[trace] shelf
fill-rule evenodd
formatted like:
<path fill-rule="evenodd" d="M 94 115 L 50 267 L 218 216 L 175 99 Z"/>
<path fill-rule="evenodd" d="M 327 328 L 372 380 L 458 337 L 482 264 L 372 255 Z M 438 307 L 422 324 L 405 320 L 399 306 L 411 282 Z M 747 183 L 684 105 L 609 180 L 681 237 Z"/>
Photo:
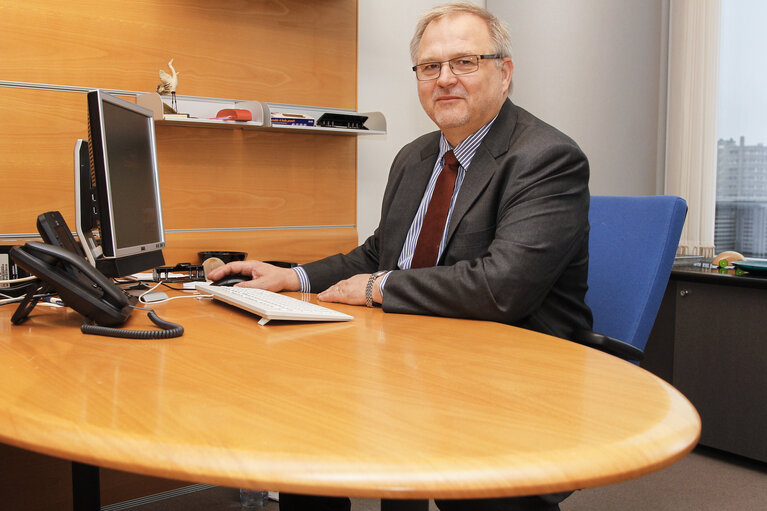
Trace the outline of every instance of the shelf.
<path fill-rule="evenodd" d="M 191 116 L 186 118 L 172 118 L 163 113 L 171 103 L 171 96 L 161 96 L 157 92 L 137 95 L 137 103 L 153 111 L 156 125 L 165 125 L 214 128 L 266 130 L 278 132 L 313 133 L 354 136 L 359 135 L 386 134 L 386 120 L 382 113 L 378 112 L 359 113 L 351 110 L 261 102 L 185 96 L 176 95 L 176 111 Z M 292 125 L 272 125 L 272 112 L 289 113 L 311 119 L 315 122 L 324 114 L 363 116 L 367 118 L 363 125 L 366 129 Z M 219 120 L 214 118 L 221 109 L 247 109 L 252 115 L 252 121 Z"/>

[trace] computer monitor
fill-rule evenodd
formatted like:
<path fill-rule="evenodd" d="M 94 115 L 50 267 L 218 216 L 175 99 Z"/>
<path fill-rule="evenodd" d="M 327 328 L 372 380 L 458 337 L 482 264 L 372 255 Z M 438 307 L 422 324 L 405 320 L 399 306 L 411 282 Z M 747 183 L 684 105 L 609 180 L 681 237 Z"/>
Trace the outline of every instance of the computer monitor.
<path fill-rule="evenodd" d="M 75 172 L 77 231 L 87 257 L 106 276 L 116 278 L 164 265 L 162 250 L 165 246 L 153 117 L 150 110 L 98 90 L 87 93 L 88 115 L 88 142 L 78 140 L 75 149 Z M 87 152 L 87 163 L 82 160 Z"/>

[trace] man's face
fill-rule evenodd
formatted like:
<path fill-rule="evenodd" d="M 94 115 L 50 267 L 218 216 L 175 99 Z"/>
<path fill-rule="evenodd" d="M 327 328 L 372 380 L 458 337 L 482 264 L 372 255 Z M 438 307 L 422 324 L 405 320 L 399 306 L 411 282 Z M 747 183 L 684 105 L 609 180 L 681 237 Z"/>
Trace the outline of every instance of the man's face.
<path fill-rule="evenodd" d="M 505 99 L 514 66 L 510 59 L 505 59 L 500 66 L 493 60 L 481 60 L 478 71 L 464 75 L 454 75 L 447 63 L 443 65 L 439 78 L 428 81 L 418 81 L 418 92 L 420 101 L 425 111 L 443 132 L 450 143 L 455 146 L 492 119 L 499 111 Z M 493 53 L 491 40 L 486 22 L 473 14 L 460 13 L 446 16 L 432 22 L 426 27 L 419 46 L 417 64 L 428 62 L 440 62 L 460 56 L 487 54 Z"/>

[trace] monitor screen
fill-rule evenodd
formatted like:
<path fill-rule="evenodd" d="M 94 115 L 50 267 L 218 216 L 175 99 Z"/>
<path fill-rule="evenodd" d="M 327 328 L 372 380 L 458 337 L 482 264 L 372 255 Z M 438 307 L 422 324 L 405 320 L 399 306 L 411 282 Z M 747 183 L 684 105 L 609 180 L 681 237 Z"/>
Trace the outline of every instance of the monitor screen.
<path fill-rule="evenodd" d="M 88 144 L 92 185 L 95 189 L 96 214 L 100 235 L 100 249 L 104 259 L 122 259 L 119 269 L 103 272 L 111 276 L 118 276 L 148 269 L 164 263 L 161 252 L 165 244 L 152 112 L 148 109 L 99 91 L 88 92 L 89 136 Z M 144 255 L 155 253 L 151 258 Z"/>

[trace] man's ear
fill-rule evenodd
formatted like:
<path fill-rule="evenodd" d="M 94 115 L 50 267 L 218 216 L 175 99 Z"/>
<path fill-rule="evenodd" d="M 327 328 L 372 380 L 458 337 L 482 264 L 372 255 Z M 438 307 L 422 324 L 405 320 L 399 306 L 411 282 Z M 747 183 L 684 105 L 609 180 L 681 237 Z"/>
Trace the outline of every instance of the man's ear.
<path fill-rule="evenodd" d="M 513 72 L 514 65 L 511 58 L 506 57 L 502 61 L 501 66 L 502 78 L 503 84 L 508 94 L 510 92 Z"/>

